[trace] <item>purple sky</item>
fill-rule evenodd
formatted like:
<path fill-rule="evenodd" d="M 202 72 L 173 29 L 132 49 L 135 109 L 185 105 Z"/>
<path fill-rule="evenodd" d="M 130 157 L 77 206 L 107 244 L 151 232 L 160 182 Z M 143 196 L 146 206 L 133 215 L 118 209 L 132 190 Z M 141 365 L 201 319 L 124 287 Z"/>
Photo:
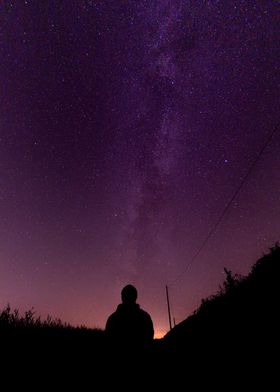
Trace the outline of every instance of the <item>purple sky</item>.
<path fill-rule="evenodd" d="M 240 183 L 279 119 L 280 73 L 280 1 L 256 1 L 110 0 L 106 1 L 80 0 L 0 0 L 0 307 L 8 303 L 23 310 L 33 307 L 41 315 L 49 314 L 75 324 L 104 327 L 106 319 L 120 301 L 120 289 L 127 283 L 136 284 L 140 305 L 151 314 L 158 335 L 168 330 L 164 285 L 175 280 L 196 252 Z M 256 259 L 280 238 L 280 136 L 277 132 L 213 237 L 187 272 L 170 290 L 173 314 L 177 322 L 187 317 L 199 304 L 202 298 L 215 292 L 224 279 L 223 267 L 246 274 Z"/>

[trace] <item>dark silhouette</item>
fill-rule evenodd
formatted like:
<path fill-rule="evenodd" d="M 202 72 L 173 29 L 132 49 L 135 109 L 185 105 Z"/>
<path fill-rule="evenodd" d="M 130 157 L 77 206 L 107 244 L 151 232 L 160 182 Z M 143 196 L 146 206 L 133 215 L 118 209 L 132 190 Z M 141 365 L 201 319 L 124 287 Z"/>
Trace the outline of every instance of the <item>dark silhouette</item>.
<path fill-rule="evenodd" d="M 0 336 L 2 367 L 2 374 L 8 375 L 9 369 L 13 375 L 30 374 L 30 368 L 38 379 L 49 381 L 52 386 L 60 379 L 64 389 L 67 379 L 73 390 L 73 380 L 77 381 L 79 391 L 88 388 L 89 382 L 102 382 L 104 391 L 111 388 L 113 383 L 114 388 L 131 389 L 172 390 L 195 390 L 215 388 L 215 390 L 251 390 L 265 383 L 265 390 L 274 390 L 279 383 L 278 357 L 279 351 L 280 311 L 279 303 L 280 295 L 279 279 L 280 273 L 280 246 L 276 244 L 269 253 L 259 259 L 247 276 L 239 276 L 225 268 L 225 279 L 217 293 L 203 300 L 200 306 L 190 317 L 178 324 L 162 339 L 153 339 L 153 326 L 150 316 L 136 304 L 137 292 L 133 286 L 126 286 L 122 292 L 122 303 L 114 314 L 109 317 L 105 331 L 82 328 L 75 328 L 56 320 L 49 318 L 45 321 L 34 316 L 34 310 L 29 311 L 22 315 L 8 306 L 0 311 Z M 22 381 L 25 377 L 13 377 Z M 146 351 L 141 348 L 149 346 Z"/>
<path fill-rule="evenodd" d="M 140 306 L 136 303 L 137 295 L 137 291 L 135 287 L 131 285 L 128 285 L 123 288 L 121 293 L 122 303 L 118 305 L 117 310 L 112 314 L 108 318 L 105 331 L 110 342 L 117 345 L 129 347 L 133 349 L 137 346 L 142 348 L 151 343 L 153 339 L 154 333 L 153 323 L 149 314 L 140 308 Z"/>
<path fill-rule="evenodd" d="M 224 269 L 225 279 L 217 293 L 203 300 L 200 306 L 192 315 L 172 329 L 162 340 L 162 349 L 157 362 L 164 371 L 179 375 L 187 367 L 190 371 L 189 380 L 195 380 L 203 383 L 206 378 L 200 376 L 210 374 L 215 388 L 222 375 L 229 376 L 231 387 L 234 381 L 238 384 L 242 378 L 250 382 L 251 386 L 265 380 L 267 384 L 277 374 L 275 369 L 276 363 L 274 358 L 278 355 L 279 349 L 280 313 L 279 301 L 280 297 L 279 279 L 280 273 L 280 247 L 277 243 L 269 253 L 260 258 L 247 276 L 242 276 L 232 273 L 229 269 Z M 240 376 L 235 379 L 236 373 Z M 223 390 L 228 388 L 224 386 Z"/>

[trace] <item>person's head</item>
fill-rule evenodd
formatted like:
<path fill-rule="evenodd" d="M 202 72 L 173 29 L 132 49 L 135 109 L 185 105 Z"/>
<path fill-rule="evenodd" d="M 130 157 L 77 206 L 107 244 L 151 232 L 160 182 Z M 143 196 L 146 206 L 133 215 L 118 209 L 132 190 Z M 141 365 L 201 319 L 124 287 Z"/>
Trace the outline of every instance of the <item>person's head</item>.
<path fill-rule="evenodd" d="M 121 294 L 122 302 L 127 304 L 131 304 L 136 302 L 137 296 L 137 292 L 136 288 L 132 285 L 127 285 L 122 289 Z"/>

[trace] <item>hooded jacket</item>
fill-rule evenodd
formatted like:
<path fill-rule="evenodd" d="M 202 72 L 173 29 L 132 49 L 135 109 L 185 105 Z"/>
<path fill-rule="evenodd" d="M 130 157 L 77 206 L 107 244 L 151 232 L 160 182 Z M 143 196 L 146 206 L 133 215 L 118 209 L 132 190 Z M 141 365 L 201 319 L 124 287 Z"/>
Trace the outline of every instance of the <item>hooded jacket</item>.
<path fill-rule="evenodd" d="M 154 332 L 153 324 L 150 316 L 148 313 L 141 309 L 139 305 L 135 303 L 123 303 L 119 304 L 115 312 L 109 316 L 106 325 L 105 331 L 109 339 L 121 344 L 127 344 L 138 345 L 147 344 L 153 340 Z"/>

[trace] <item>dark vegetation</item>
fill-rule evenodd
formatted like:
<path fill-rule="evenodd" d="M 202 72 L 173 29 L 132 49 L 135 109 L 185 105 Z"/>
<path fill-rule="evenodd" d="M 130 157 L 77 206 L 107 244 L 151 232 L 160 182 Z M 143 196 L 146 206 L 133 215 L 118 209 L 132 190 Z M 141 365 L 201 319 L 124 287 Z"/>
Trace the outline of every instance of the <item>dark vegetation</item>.
<path fill-rule="evenodd" d="M 244 277 L 235 274 L 225 269 L 226 279 L 216 294 L 202 300 L 200 307 L 189 317 L 169 332 L 164 339 L 164 350 L 167 361 L 167 367 L 172 368 L 177 372 L 179 368 L 190 369 L 190 375 L 196 375 L 199 368 L 199 375 L 209 373 L 210 377 L 219 380 L 223 376 L 227 375 L 231 382 L 235 382 L 242 386 L 241 379 L 245 378 L 251 382 L 251 386 L 265 379 L 267 386 L 276 374 L 275 369 L 277 361 L 279 347 L 280 317 L 280 308 L 279 304 L 280 294 L 279 275 L 280 269 L 280 246 L 276 244 L 269 253 L 260 258 L 252 268 L 250 273 Z M 184 363 L 180 358 L 184 358 Z"/>
<path fill-rule="evenodd" d="M 277 363 L 279 343 L 279 294 L 280 246 L 277 244 L 253 266 L 247 277 L 238 276 L 225 268 L 226 279 L 216 294 L 203 300 L 199 308 L 189 317 L 170 331 L 163 339 L 155 341 L 149 352 L 137 352 L 121 350 L 116 351 L 107 345 L 103 330 L 94 330 L 83 327 L 76 328 L 49 317 L 45 320 L 35 316 L 33 309 L 22 315 L 8 306 L 0 312 L 0 333 L 2 358 L 14 368 L 25 365 L 37 370 L 38 375 L 48 371 L 49 377 L 56 375 L 68 380 L 75 375 L 81 380 L 93 379 L 102 379 L 103 384 L 109 388 L 112 378 L 103 376 L 104 371 L 119 380 L 129 375 L 137 378 L 139 382 L 145 378 L 153 379 L 156 385 L 167 386 L 167 382 L 175 383 L 183 380 L 198 384 L 217 385 L 218 380 L 225 376 L 234 383 L 245 377 L 251 382 L 265 378 L 267 384 L 273 379 L 274 367 Z"/>
<path fill-rule="evenodd" d="M 65 333 L 75 335 L 90 334 L 97 333 L 97 332 L 101 333 L 101 330 L 97 329 L 91 329 L 84 326 L 74 327 L 67 323 L 63 322 L 59 319 L 55 319 L 48 315 L 46 319 L 41 319 L 41 316 L 36 316 L 36 312 L 32 309 L 25 312 L 21 315 L 18 309 L 12 309 L 9 304 L 5 308 L 0 311 L 0 327 L 1 333 L 13 333 L 15 334 L 24 331 L 27 333 Z"/>
<path fill-rule="evenodd" d="M 215 346 L 221 343 L 227 353 L 231 344 L 232 350 L 241 348 L 241 344 L 247 344 L 259 345 L 266 342 L 276 332 L 276 328 L 279 324 L 279 301 L 280 287 L 279 283 L 280 261 L 280 247 L 277 245 L 271 249 L 269 254 L 265 255 L 255 263 L 247 277 L 237 275 L 226 269 L 224 270 L 226 275 L 225 280 L 217 293 L 203 300 L 200 306 L 192 315 L 169 332 L 165 337 L 166 342 L 179 350 L 188 347 L 204 346 L 204 344 Z M 270 334 L 265 336 L 265 331 Z M 221 338 L 225 339 L 222 343 Z M 232 344 L 236 344 L 235 348 Z"/>

